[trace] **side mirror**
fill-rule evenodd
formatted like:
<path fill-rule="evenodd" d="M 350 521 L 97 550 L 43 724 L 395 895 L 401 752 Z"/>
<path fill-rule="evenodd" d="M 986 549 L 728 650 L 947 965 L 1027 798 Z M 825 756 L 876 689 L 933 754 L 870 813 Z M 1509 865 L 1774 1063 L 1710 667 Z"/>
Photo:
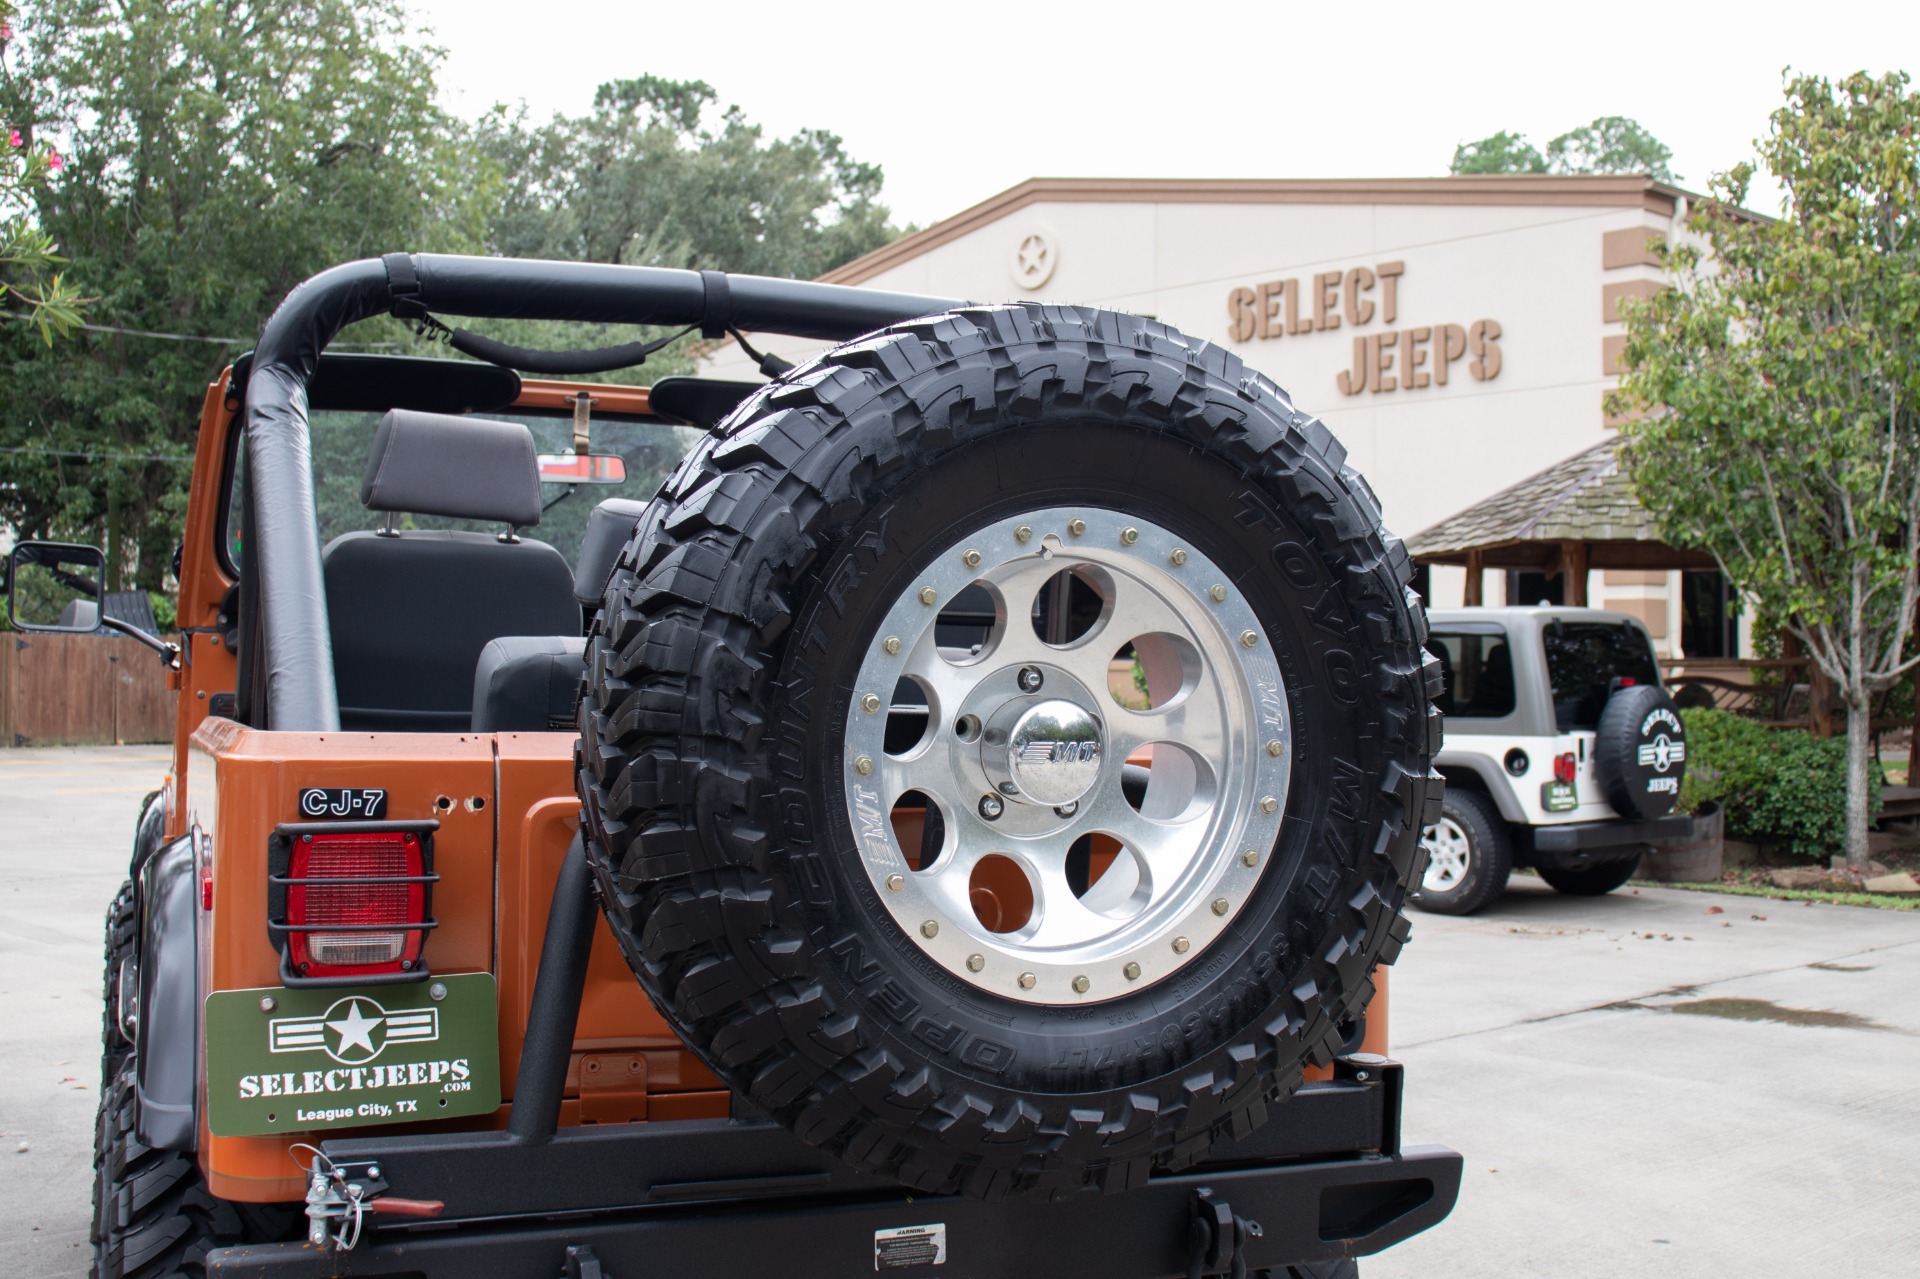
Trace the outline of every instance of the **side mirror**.
<path fill-rule="evenodd" d="M 564 453 L 537 455 L 539 478 L 544 483 L 585 484 L 620 484 L 626 481 L 625 459 L 619 454 L 592 454 Z"/>
<path fill-rule="evenodd" d="M 100 627 L 105 558 L 101 549 L 84 545 L 34 541 L 16 543 L 8 560 L 8 615 L 13 626 L 24 631 L 80 633 L 92 632 Z"/>

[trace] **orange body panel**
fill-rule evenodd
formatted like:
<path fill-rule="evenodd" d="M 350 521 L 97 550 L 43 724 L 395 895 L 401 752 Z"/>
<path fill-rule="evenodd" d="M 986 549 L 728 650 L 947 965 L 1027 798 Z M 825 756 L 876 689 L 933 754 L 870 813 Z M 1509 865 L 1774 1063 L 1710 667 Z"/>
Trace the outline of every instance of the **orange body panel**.
<path fill-rule="evenodd" d="M 555 876 L 580 819 L 573 783 L 573 735 L 565 733 L 451 734 L 292 733 L 254 730 L 208 714 L 212 697 L 236 690 L 237 663 L 216 626 L 220 603 L 232 583 L 217 545 L 227 452 L 239 412 L 224 375 L 209 388 L 203 411 L 180 575 L 179 615 L 185 649 L 166 826 L 169 839 L 196 828 L 206 834 L 213 895 L 200 934 L 201 992 L 278 986 L 279 956 L 266 927 L 268 838 L 277 825 L 296 819 L 297 792 L 304 786 L 386 789 L 390 819 L 437 819 L 433 913 L 440 924 L 426 942 L 425 958 L 435 973 L 492 971 L 498 980 L 500 1070 L 503 1099 L 512 1097 Z M 603 919 L 598 924 L 560 1119 L 561 1124 L 724 1117 L 730 1098 L 718 1080 L 685 1049 L 636 983 Z M 288 1148 L 312 1134 L 216 1138 L 202 1121 L 198 1155 L 212 1194 L 239 1202 L 278 1202 L 302 1199 L 305 1179 Z M 602 413 L 645 414 L 648 393 L 640 388 L 528 382 L 518 403 L 525 408 L 566 409 L 581 390 L 590 393 Z M 1376 969 L 1378 994 L 1369 1011 L 1365 1050 L 1386 1052 L 1386 974 Z M 489 1118 L 357 1129 L 357 1135 L 506 1124 L 505 1104 Z"/>

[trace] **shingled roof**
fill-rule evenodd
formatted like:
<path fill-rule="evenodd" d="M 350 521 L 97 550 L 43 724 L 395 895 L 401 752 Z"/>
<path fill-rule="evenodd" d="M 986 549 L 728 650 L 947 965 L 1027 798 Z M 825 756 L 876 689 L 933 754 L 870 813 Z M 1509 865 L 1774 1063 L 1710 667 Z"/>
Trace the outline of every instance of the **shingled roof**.
<path fill-rule="evenodd" d="M 1608 439 L 1522 481 L 1409 538 L 1407 547 L 1417 562 L 1465 564 L 1470 553 L 1479 553 L 1487 567 L 1555 567 L 1566 543 L 1586 544 L 1590 568 L 1663 568 L 1713 567 L 1713 561 L 1705 552 L 1668 546 L 1661 541 L 1653 519 L 1633 495 L 1619 458 L 1620 439 Z"/>

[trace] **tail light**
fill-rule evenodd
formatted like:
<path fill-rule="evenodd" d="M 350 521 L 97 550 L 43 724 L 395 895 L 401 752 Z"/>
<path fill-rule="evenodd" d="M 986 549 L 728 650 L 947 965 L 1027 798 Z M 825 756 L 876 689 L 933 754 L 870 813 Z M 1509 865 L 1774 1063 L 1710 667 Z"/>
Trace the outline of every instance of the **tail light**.
<path fill-rule="evenodd" d="M 1556 756 L 1554 760 L 1554 774 L 1556 781 L 1563 783 L 1573 783 L 1576 778 L 1576 758 L 1573 752 L 1567 752 Z"/>
<path fill-rule="evenodd" d="M 275 832 L 270 858 L 269 930 L 282 954 L 282 980 L 291 985 L 422 980 L 429 972 L 422 957 L 426 933 L 437 925 L 431 917 L 432 835 L 437 823 L 306 823 L 283 826 Z"/>

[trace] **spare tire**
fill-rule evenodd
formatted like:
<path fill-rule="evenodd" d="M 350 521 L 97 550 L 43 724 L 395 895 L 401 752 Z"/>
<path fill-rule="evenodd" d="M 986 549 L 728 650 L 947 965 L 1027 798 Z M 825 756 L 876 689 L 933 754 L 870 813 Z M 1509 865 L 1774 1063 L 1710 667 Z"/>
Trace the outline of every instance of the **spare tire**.
<path fill-rule="evenodd" d="M 1673 699 L 1657 685 L 1637 684 L 1615 689 L 1604 707 L 1597 727 L 1594 750 L 1596 779 L 1608 801 L 1621 816 L 1642 821 L 1667 815 L 1677 801 L 1686 761 L 1685 728 Z"/>
<path fill-rule="evenodd" d="M 1090 309 L 1029 306 L 968 309 L 900 325 L 831 351 L 752 396 L 692 452 L 667 484 L 615 569 L 588 644 L 579 778 L 595 872 L 612 930 L 650 996 L 700 1057 L 746 1101 L 850 1164 L 931 1192 L 1040 1198 L 1123 1189 L 1246 1133 L 1339 1045 L 1408 934 L 1402 908 L 1438 805 L 1436 675 L 1407 556 L 1329 431 L 1229 353 L 1146 319 Z"/>

